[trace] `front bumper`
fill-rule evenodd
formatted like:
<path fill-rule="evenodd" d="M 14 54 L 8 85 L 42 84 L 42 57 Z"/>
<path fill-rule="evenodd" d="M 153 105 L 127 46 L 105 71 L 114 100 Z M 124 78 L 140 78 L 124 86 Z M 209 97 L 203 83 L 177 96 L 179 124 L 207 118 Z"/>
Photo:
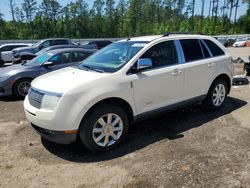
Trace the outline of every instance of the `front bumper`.
<path fill-rule="evenodd" d="M 62 144 L 69 144 L 75 142 L 77 137 L 77 132 L 75 133 L 66 133 L 63 131 L 55 131 L 42 128 L 35 125 L 31 123 L 32 126 L 37 133 L 47 140 L 48 140 L 55 143 Z"/>
<path fill-rule="evenodd" d="M 0 84 L 0 96 L 8 96 L 12 95 L 12 84 L 8 82 L 4 82 Z"/>
<path fill-rule="evenodd" d="M 39 109 L 31 105 L 27 95 L 24 101 L 24 109 L 26 117 L 33 126 L 37 133 L 46 139 L 57 143 L 64 144 L 68 144 L 73 142 L 76 140 L 77 134 L 81 119 L 77 118 L 77 111 L 78 104 L 74 104 L 73 100 L 64 99 L 55 110 Z"/>

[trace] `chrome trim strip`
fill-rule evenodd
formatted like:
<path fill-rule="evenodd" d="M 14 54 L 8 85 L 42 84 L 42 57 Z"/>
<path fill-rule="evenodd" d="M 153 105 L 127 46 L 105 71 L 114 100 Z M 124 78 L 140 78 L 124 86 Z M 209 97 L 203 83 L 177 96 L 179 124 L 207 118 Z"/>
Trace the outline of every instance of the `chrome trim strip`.
<path fill-rule="evenodd" d="M 209 48 L 206 44 L 203 39 L 200 39 L 200 41 L 204 44 L 210 55 L 210 57 L 214 57 L 213 56 Z"/>
<path fill-rule="evenodd" d="M 48 95 L 53 96 L 62 97 L 63 93 L 58 93 L 50 92 L 38 89 L 34 87 L 31 87 L 32 89 L 36 91 L 45 94 L 43 95 Z"/>

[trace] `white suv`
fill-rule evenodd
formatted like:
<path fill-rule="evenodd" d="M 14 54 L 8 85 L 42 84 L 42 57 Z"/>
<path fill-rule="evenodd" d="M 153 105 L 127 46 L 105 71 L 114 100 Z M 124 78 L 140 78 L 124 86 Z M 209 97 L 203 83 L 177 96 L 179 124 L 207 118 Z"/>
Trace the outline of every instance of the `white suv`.
<path fill-rule="evenodd" d="M 62 69 L 39 77 L 32 82 L 30 91 L 24 102 L 25 114 L 35 130 L 43 137 L 54 142 L 67 144 L 75 141 L 78 136 L 87 148 L 95 152 L 99 152 L 112 149 L 124 140 L 130 123 L 138 119 L 150 117 L 164 111 L 199 101 L 203 102 L 205 107 L 210 110 L 217 110 L 223 107 L 227 96 L 231 88 L 232 74 L 231 56 L 221 44 L 212 37 L 201 35 L 173 34 L 166 34 L 162 36 L 151 36 L 131 38 L 114 43 L 104 48 L 76 66 Z"/>

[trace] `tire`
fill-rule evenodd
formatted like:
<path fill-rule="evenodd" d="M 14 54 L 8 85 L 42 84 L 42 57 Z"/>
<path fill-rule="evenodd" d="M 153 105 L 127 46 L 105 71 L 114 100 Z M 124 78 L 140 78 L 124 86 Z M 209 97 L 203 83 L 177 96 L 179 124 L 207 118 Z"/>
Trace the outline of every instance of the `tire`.
<path fill-rule="evenodd" d="M 0 67 L 4 65 L 5 64 L 4 61 L 0 60 Z"/>
<path fill-rule="evenodd" d="M 13 89 L 13 94 L 16 98 L 20 99 L 24 99 L 28 92 L 28 90 L 30 87 L 31 79 L 19 79 L 21 80 L 17 80 L 14 84 Z"/>
<path fill-rule="evenodd" d="M 87 117 L 83 119 L 79 129 L 80 138 L 83 144 L 90 150 L 94 153 L 104 152 L 111 150 L 124 141 L 128 130 L 129 125 L 128 121 L 128 117 L 125 111 L 121 107 L 114 105 L 102 104 L 94 108 L 92 112 Z M 110 122 L 113 122 L 117 121 L 117 123 L 113 125 L 110 123 L 108 125 L 108 115 L 110 118 Z M 113 131 L 114 127 L 117 131 Z M 95 128 L 95 133 L 94 131 Z"/>
<path fill-rule="evenodd" d="M 224 107 L 228 92 L 229 87 L 225 80 L 221 79 L 216 79 L 212 84 L 209 90 L 206 98 L 203 102 L 204 107 L 208 110 L 211 111 L 216 111 L 221 109 Z"/>
<path fill-rule="evenodd" d="M 246 69 L 247 75 L 250 76 L 250 69 Z"/>

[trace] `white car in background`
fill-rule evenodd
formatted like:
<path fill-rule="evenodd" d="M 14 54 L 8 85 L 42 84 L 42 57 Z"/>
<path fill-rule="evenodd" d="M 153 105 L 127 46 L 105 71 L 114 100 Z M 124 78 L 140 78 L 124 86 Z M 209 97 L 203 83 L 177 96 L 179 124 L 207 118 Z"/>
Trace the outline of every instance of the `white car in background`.
<path fill-rule="evenodd" d="M 11 43 L 9 44 L 5 44 L 0 46 L 0 66 L 7 62 L 12 62 L 14 57 L 13 56 L 12 50 L 16 48 L 23 47 L 33 46 L 32 45 L 31 43 Z"/>
<path fill-rule="evenodd" d="M 234 44 L 233 43 L 233 47 L 245 47 L 247 42 L 247 38 L 238 38 Z"/>

